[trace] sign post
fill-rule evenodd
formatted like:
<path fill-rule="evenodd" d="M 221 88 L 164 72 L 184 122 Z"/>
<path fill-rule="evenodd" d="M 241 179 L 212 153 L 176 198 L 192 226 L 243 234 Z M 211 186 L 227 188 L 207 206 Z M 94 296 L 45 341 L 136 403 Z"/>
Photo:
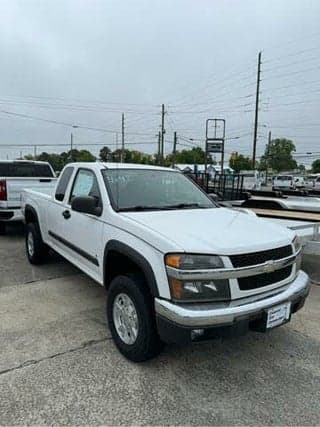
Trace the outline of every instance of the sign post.
<path fill-rule="evenodd" d="M 224 153 L 225 131 L 225 119 L 206 119 L 206 140 L 205 145 L 206 143 L 205 150 L 206 155 L 205 158 L 205 173 L 207 173 L 207 157 L 209 153 L 221 153 L 221 174 L 223 174 L 224 160 Z"/>

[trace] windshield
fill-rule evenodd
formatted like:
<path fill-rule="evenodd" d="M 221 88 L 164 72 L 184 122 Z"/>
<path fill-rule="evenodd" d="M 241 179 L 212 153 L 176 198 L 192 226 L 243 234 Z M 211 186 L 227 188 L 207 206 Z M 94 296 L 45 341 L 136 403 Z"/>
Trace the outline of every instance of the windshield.
<path fill-rule="evenodd" d="M 200 189 L 181 173 L 162 170 L 148 169 L 107 169 L 102 171 L 102 174 L 110 196 L 114 208 L 118 211 L 159 210 L 171 209 L 214 208 L 216 206 Z"/>
<path fill-rule="evenodd" d="M 292 176 L 279 176 L 275 178 L 278 180 L 281 181 L 288 181 L 292 180 Z"/>

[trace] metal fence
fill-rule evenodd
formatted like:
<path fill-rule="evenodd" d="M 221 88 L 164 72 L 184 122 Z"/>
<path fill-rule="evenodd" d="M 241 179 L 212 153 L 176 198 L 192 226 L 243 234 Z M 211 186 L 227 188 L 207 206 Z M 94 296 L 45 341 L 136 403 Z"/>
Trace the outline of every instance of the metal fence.
<path fill-rule="evenodd" d="M 244 198 L 243 179 L 244 179 L 243 175 L 223 174 L 224 175 L 216 174 L 213 178 L 209 174 L 201 173 L 185 173 L 186 177 L 187 176 L 199 185 L 203 189 L 208 193 L 213 193 L 217 194 L 218 198 L 225 201 L 232 200 L 239 200 Z"/>
<path fill-rule="evenodd" d="M 238 200 L 243 199 L 244 195 L 243 186 L 243 182 L 244 178 L 243 175 L 224 174 L 220 175 L 216 174 L 213 178 L 208 181 L 208 187 L 207 191 L 217 194 L 221 200 Z"/>

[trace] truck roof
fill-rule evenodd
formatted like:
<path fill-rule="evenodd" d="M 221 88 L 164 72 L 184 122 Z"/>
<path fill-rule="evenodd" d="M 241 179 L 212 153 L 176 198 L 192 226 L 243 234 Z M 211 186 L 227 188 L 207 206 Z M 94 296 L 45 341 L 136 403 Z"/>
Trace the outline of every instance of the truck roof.
<path fill-rule="evenodd" d="M 125 163 L 103 162 L 77 162 L 75 163 L 69 163 L 67 166 L 85 167 L 92 166 L 96 167 L 100 169 L 135 169 L 156 170 L 160 170 L 178 173 L 180 172 L 175 169 L 153 165 L 142 164 L 130 163 Z"/>
<path fill-rule="evenodd" d="M 44 161 L 25 160 L 14 160 L 0 159 L 0 163 L 13 164 L 19 163 L 22 164 L 27 164 L 25 163 L 32 164 L 48 164 L 48 162 Z"/>

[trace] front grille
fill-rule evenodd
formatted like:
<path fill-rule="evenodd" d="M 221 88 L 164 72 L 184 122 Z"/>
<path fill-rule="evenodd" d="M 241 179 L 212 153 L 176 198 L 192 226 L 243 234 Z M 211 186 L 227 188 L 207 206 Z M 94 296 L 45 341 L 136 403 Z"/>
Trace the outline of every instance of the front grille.
<path fill-rule="evenodd" d="M 279 248 L 251 253 L 230 256 L 231 261 L 234 267 L 236 268 L 250 266 L 264 263 L 270 260 L 277 260 L 288 257 L 288 256 L 292 255 L 292 249 L 291 245 L 287 245 Z"/>
<path fill-rule="evenodd" d="M 291 265 L 284 268 L 275 271 L 270 273 L 265 273 L 243 278 L 238 278 L 239 289 L 245 291 L 249 290 L 256 289 L 276 283 L 286 279 L 291 275 L 292 269 Z"/>

